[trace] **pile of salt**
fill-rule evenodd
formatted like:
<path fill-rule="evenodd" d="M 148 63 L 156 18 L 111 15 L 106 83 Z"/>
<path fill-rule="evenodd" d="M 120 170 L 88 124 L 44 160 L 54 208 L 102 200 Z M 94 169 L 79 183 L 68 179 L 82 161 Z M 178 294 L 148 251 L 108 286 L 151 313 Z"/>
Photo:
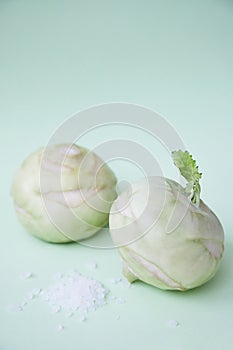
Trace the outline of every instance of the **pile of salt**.
<path fill-rule="evenodd" d="M 96 280 L 82 275 L 78 272 L 74 272 L 74 273 L 58 277 L 55 284 L 48 287 L 41 292 L 43 300 L 47 302 L 51 306 L 53 314 L 60 311 L 64 311 L 68 317 L 78 311 L 80 320 L 84 320 L 84 315 L 88 312 L 94 311 L 98 308 L 106 304 L 106 298 L 109 291 L 102 284 L 102 283 Z"/>

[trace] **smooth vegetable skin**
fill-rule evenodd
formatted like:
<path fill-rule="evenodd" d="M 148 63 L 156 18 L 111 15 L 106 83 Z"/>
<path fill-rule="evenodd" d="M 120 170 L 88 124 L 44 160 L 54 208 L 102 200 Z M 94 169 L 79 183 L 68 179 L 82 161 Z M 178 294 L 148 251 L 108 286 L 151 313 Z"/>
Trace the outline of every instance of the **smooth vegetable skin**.
<path fill-rule="evenodd" d="M 64 242 L 77 241 L 89 237 L 95 233 L 108 222 L 109 212 L 113 201 L 116 197 L 116 178 L 111 170 L 96 154 L 76 145 L 60 144 L 43 148 L 30 155 L 23 163 L 15 175 L 11 190 L 17 215 L 20 221 L 30 233 L 46 241 L 60 243 Z"/>
<path fill-rule="evenodd" d="M 200 188 L 199 181 L 201 177 L 195 162 L 187 151 L 175 151 L 172 155 L 175 164 L 187 181 L 186 189 L 176 182 L 165 178 L 153 177 L 136 182 L 119 196 L 113 204 L 110 214 L 110 230 L 112 238 L 119 251 L 123 264 L 123 273 L 130 282 L 140 280 L 162 289 L 179 290 L 184 291 L 202 285 L 214 276 L 219 266 L 224 251 L 224 234 L 222 226 L 217 217 L 200 198 Z"/>

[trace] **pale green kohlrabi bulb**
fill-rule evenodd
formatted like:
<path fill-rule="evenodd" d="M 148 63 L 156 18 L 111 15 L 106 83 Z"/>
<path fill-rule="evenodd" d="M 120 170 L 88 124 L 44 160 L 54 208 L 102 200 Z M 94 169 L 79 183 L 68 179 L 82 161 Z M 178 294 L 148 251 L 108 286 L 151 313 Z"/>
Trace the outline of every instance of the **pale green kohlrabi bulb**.
<path fill-rule="evenodd" d="M 201 176 L 195 162 L 187 151 L 177 151 L 172 153 L 174 162 L 188 182 L 186 189 L 174 181 L 160 177 L 153 177 L 136 182 L 116 199 L 111 209 L 109 223 L 112 238 L 120 254 L 123 264 L 123 273 L 130 282 L 138 279 L 159 288 L 184 291 L 199 286 L 213 277 L 218 269 L 224 247 L 224 233 L 220 222 L 214 213 L 200 199 L 200 189 L 199 180 Z"/>
<path fill-rule="evenodd" d="M 113 201 L 116 197 L 116 178 L 113 173 L 100 157 L 84 148 L 73 144 L 60 144 L 49 146 L 30 155 L 23 163 L 15 175 L 11 190 L 17 215 L 20 221 L 30 233 L 46 241 L 59 243 L 72 241 L 76 241 L 87 238 L 94 234 L 108 222 L 109 212 Z"/>

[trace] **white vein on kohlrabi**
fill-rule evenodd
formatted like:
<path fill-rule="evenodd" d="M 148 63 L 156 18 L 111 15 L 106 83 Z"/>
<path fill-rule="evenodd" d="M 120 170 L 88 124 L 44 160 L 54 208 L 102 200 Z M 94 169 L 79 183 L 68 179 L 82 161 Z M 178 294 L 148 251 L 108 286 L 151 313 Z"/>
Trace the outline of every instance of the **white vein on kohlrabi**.
<path fill-rule="evenodd" d="M 131 282 L 138 279 L 162 289 L 170 289 L 185 290 L 199 286 L 213 277 L 218 269 L 224 247 L 224 233 L 220 222 L 216 216 L 199 197 L 201 191 L 199 181 L 202 175 L 199 171 L 195 161 L 187 151 L 174 151 L 172 155 L 174 163 L 179 169 L 182 176 L 188 181 L 185 188 L 173 180 L 159 177 L 151 177 L 138 181 L 120 195 L 113 204 L 110 214 L 110 230 L 112 238 L 119 251 L 123 264 L 123 272 L 126 278 Z M 182 219 L 168 233 L 167 229 L 168 224 L 177 217 Z"/>
<path fill-rule="evenodd" d="M 14 177 L 11 192 L 13 197 L 17 215 L 21 223 L 26 227 L 28 231 L 42 239 L 52 242 L 65 242 L 74 241 L 87 238 L 95 233 L 108 222 L 109 211 L 113 201 L 116 197 L 116 179 L 113 173 L 100 157 L 84 148 L 76 145 L 58 144 L 43 148 L 32 154 L 24 161 Z"/>

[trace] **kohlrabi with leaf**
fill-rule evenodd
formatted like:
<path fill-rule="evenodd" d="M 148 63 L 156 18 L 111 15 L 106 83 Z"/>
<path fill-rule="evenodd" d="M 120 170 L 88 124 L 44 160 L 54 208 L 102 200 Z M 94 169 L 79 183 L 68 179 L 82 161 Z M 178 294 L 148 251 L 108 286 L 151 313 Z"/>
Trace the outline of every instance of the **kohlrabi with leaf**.
<path fill-rule="evenodd" d="M 195 161 L 189 153 L 179 150 L 172 153 L 174 164 L 179 168 L 181 175 L 188 181 L 185 187 L 170 179 L 159 177 L 150 177 L 134 183 L 117 198 L 112 206 L 110 214 L 110 232 L 115 245 L 118 249 L 123 263 L 123 273 L 129 281 L 140 280 L 162 289 L 171 289 L 184 291 L 199 286 L 211 279 L 215 274 L 219 266 L 224 251 L 224 232 L 220 222 L 216 216 L 200 198 L 201 189 L 199 182 L 202 175 L 199 171 Z"/>
<path fill-rule="evenodd" d="M 28 156 L 16 173 L 13 182 L 11 191 L 17 215 L 20 221 L 30 233 L 46 241 L 60 243 L 80 240 L 90 237 L 108 223 L 109 212 L 113 201 L 116 197 L 116 177 L 104 161 L 95 153 L 74 144 L 56 144 L 42 148 Z"/>

